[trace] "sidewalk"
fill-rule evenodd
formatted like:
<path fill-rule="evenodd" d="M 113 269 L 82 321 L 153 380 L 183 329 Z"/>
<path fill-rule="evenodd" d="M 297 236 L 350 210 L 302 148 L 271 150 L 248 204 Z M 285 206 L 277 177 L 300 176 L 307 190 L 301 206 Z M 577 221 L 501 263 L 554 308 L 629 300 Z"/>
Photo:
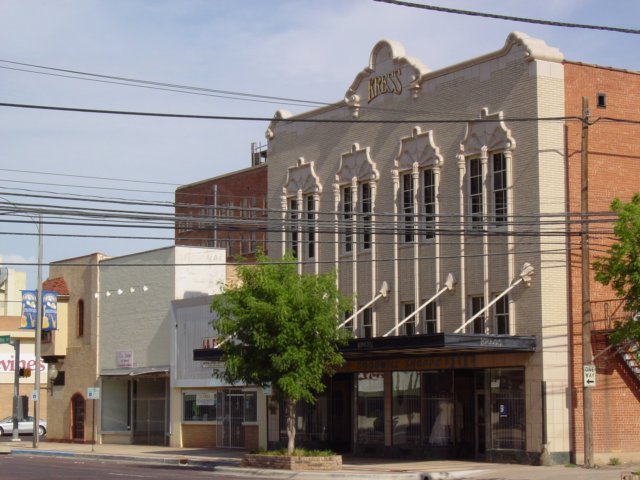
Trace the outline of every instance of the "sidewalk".
<path fill-rule="evenodd" d="M 35 456 L 52 456 L 132 462 L 159 463 L 209 468 L 216 472 L 231 476 L 321 480 L 328 479 L 371 479 L 390 480 L 429 479 L 433 480 L 470 478 L 478 480 L 566 480 L 620 480 L 621 473 L 640 469 L 639 465 L 607 466 L 589 470 L 579 467 L 569 468 L 562 465 L 543 467 L 463 461 L 416 461 L 363 458 L 347 456 L 343 457 L 343 470 L 327 472 L 299 472 L 251 469 L 240 467 L 240 461 L 244 451 L 220 449 L 178 448 L 141 445 L 118 445 L 114 444 L 90 445 L 41 441 L 38 448 L 34 449 L 31 442 L 0 442 L 0 454 Z"/>

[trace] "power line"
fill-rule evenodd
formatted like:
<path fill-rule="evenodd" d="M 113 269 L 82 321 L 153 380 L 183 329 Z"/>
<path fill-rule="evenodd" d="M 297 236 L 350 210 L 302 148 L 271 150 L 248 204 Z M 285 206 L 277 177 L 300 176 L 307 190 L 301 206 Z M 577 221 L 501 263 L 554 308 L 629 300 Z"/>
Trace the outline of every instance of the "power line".
<path fill-rule="evenodd" d="M 207 92 L 231 96 L 242 97 L 246 97 L 254 99 L 271 100 L 281 102 L 292 102 L 305 104 L 300 106 L 309 106 L 309 104 L 317 106 L 324 106 L 329 105 L 329 103 L 317 101 L 265 95 L 242 92 L 215 89 L 154 81 L 94 73 L 33 64 L 0 59 L 0 62 L 48 70 L 92 77 L 122 81 L 126 82 L 139 83 L 143 85 L 161 87 L 168 87 L 183 90 L 192 90 L 198 92 Z M 46 74 L 43 72 L 28 71 L 28 72 Z M 129 83 L 123 85 L 135 86 L 139 86 Z M 181 92 L 185 94 L 191 92 Z M 92 79 L 83 79 L 87 81 Z M 81 78 L 79 77 L 70 77 L 73 78 Z"/>
<path fill-rule="evenodd" d="M 296 117 L 279 119 L 272 117 L 233 116 L 213 115 L 204 115 L 168 113 L 132 111 L 95 109 L 27 104 L 20 104 L 0 102 L 0 106 L 5 107 L 83 113 L 92 113 L 116 115 L 173 118 L 211 120 L 256 121 L 266 122 L 277 121 L 299 123 L 373 124 L 439 123 L 444 124 L 460 124 L 472 122 L 481 123 L 495 123 L 497 119 L 479 118 L 457 119 L 339 119 L 300 118 Z M 583 121 L 582 117 L 576 116 L 559 116 L 557 117 L 525 117 L 503 118 L 499 121 L 510 122 L 553 121 L 566 121 L 570 120 Z"/>
<path fill-rule="evenodd" d="M 534 24 L 571 28 L 575 28 L 597 30 L 633 34 L 640 34 L 640 30 L 627 28 L 594 25 L 563 22 L 512 16 L 465 10 L 442 7 L 415 3 L 398 0 L 373 0 L 378 2 L 401 6 L 461 15 L 480 17 Z"/>
<path fill-rule="evenodd" d="M 165 182 L 137 180 L 118 178 L 93 176 L 73 174 L 49 172 L 45 171 L 35 171 L 15 169 L 5 168 L 0 168 L 0 171 L 3 171 L 19 173 L 35 174 L 53 176 L 58 176 L 68 178 L 77 178 L 97 180 L 102 180 L 124 182 L 130 183 L 149 184 L 174 186 L 180 186 L 180 184 L 170 183 Z"/>

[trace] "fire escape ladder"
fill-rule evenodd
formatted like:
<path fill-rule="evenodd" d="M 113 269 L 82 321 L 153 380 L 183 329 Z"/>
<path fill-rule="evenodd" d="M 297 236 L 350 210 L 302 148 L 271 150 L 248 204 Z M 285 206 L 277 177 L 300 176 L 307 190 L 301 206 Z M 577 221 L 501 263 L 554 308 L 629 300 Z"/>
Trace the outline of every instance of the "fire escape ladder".
<path fill-rule="evenodd" d="M 640 381 L 640 346 L 637 341 L 628 339 L 616 347 L 618 353 L 622 358 L 628 367 L 633 373 L 636 378 Z"/>

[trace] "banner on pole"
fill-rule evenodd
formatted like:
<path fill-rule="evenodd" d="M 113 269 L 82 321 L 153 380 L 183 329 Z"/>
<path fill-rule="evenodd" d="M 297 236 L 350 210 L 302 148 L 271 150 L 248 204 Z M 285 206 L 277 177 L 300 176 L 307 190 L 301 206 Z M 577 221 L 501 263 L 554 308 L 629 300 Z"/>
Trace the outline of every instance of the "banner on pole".
<path fill-rule="evenodd" d="M 20 329 L 35 329 L 37 312 L 37 291 L 31 290 L 22 290 L 22 314 L 20 324 Z"/>
<path fill-rule="evenodd" d="M 57 330 L 57 292 L 51 291 L 43 291 L 43 313 L 42 317 L 43 321 L 42 326 L 42 330 Z"/>
<path fill-rule="evenodd" d="M 30 329 L 35 330 L 36 326 L 37 310 L 37 291 L 33 290 L 22 290 L 22 312 L 20 326 L 21 329 Z M 42 314 L 42 330 L 57 330 L 57 292 L 53 291 L 43 291 Z"/>

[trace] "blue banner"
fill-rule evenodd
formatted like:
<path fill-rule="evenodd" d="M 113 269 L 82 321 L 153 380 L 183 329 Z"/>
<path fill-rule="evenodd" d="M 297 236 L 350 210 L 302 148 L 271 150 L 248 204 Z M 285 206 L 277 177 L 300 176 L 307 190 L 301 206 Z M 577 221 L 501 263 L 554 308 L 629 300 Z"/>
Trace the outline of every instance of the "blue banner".
<path fill-rule="evenodd" d="M 51 291 L 43 291 L 43 316 L 42 314 L 43 321 L 42 326 L 42 330 L 57 330 L 57 292 Z"/>
<path fill-rule="evenodd" d="M 31 290 L 22 290 L 22 313 L 20 325 L 20 329 L 35 329 L 37 312 L 37 291 Z"/>
<path fill-rule="evenodd" d="M 33 290 L 22 290 L 22 313 L 20 327 L 22 329 L 36 329 L 37 295 L 37 291 Z M 43 291 L 42 316 L 42 330 L 57 330 L 57 292 L 51 291 Z"/>

